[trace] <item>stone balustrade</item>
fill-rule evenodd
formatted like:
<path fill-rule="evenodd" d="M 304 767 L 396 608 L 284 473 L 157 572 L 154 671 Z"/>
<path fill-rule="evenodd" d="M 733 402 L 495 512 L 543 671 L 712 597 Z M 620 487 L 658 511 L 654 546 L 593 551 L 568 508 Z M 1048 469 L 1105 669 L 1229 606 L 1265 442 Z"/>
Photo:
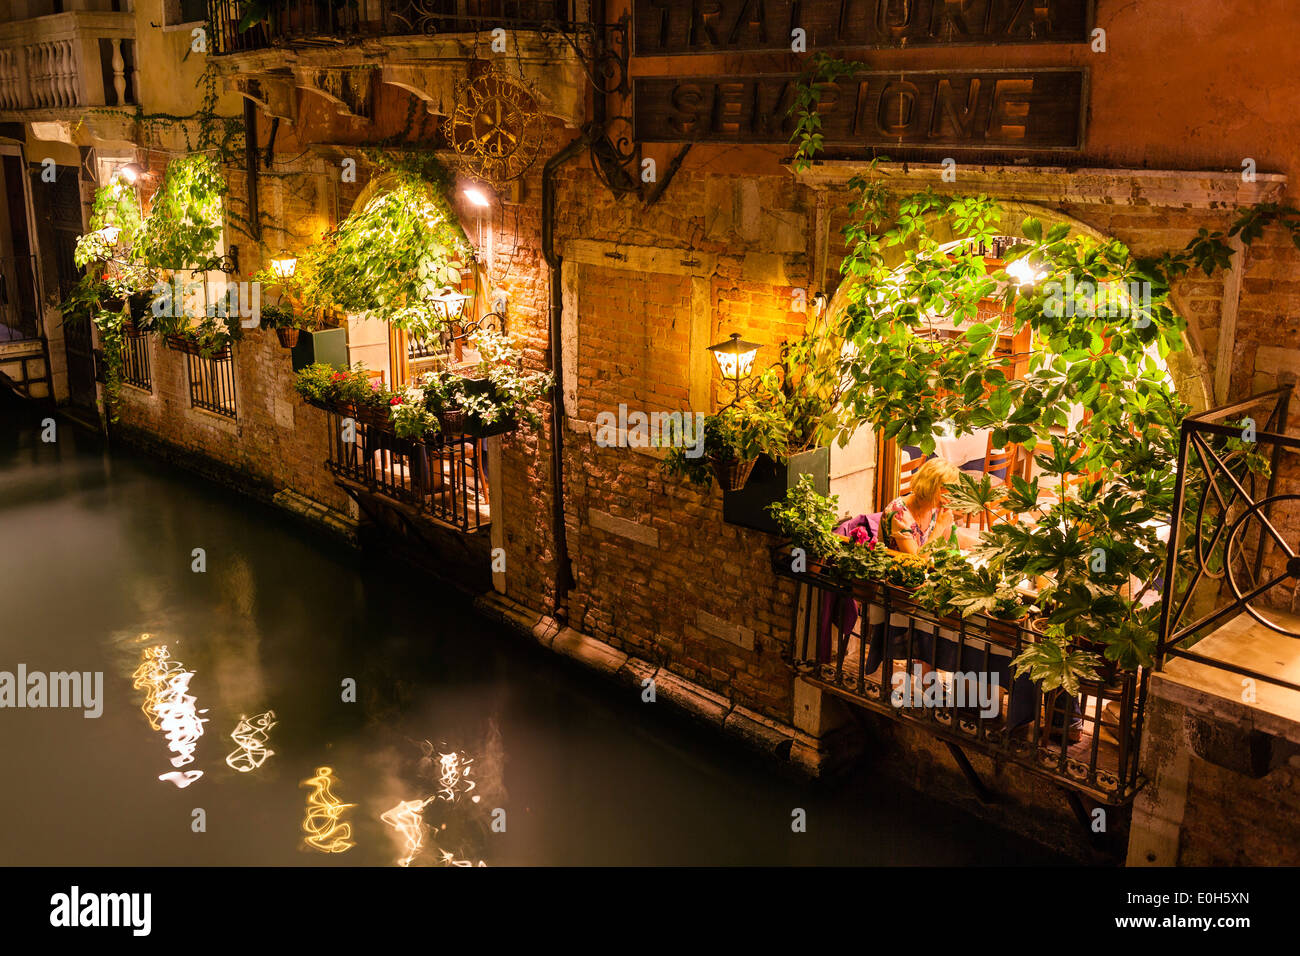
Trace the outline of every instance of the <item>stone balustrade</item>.
<path fill-rule="evenodd" d="M 0 23 L 0 115 L 19 114 L 10 118 L 22 118 L 31 112 L 102 106 L 128 106 L 138 103 L 133 13 L 79 11 Z"/>

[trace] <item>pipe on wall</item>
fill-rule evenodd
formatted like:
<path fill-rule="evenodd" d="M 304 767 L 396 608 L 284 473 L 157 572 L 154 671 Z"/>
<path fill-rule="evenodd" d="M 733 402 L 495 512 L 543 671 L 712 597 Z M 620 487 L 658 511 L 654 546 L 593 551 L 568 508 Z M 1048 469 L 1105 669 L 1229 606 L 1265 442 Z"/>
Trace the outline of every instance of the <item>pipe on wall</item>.
<path fill-rule="evenodd" d="M 590 145 L 593 135 L 589 126 L 563 148 L 550 157 L 544 167 L 542 177 L 542 252 L 549 269 L 550 296 L 549 319 L 549 364 L 555 380 L 551 397 L 551 465 L 553 489 L 552 530 L 555 559 L 555 576 L 552 614 L 557 621 L 566 622 L 568 613 L 567 601 L 574 582 L 567 542 L 564 508 L 563 440 L 566 416 L 564 406 L 562 320 L 563 312 L 562 259 L 554 248 L 554 235 L 556 195 L 556 177 L 560 168 Z"/>

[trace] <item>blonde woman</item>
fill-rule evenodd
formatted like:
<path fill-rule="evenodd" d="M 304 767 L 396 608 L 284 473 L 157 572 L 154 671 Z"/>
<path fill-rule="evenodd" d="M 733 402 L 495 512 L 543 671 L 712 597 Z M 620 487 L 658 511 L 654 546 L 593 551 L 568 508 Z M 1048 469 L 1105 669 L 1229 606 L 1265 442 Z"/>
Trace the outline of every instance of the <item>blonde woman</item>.
<path fill-rule="evenodd" d="M 909 494 L 895 499 L 883 510 L 880 521 L 881 539 L 887 546 L 905 553 L 917 553 L 929 541 L 955 537 L 953 514 L 945 505 L 946 486 L 959 478 L 959 467 L 944 459 L 932 456 L 915 471 Z"/>

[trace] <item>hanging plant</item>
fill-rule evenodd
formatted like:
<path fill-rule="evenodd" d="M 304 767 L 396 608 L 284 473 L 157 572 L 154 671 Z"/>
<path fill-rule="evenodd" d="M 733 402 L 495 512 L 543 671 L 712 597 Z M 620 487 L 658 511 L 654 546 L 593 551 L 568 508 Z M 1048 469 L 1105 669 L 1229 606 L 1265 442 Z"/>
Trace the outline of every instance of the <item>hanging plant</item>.
<path fill-rule="evenodd" d="M 163 183 L 151 199 L 149 214 L 144 221 L 134 250 L 136 260 L 151 268 L 168 271 L 199 270 L 210 267 L 222 235 L 223 219 L 223 202 L 226 186 L 219 164 L 210 155 L 199 153 L 176 158 L 168 164 Z"/>
<path fill-rule="evenodd" d="M 381 182 L 385 187 L 299 258 L 297 286 L 303 299 L 311 305 L 375 317 L 401 328 L 425 331 L 446 325 L 432 301 L 442 290 L 458 286 L 471 249 L 448 203 L 439 191 L 425 180 L 408 172 L 394 172 Z"/>

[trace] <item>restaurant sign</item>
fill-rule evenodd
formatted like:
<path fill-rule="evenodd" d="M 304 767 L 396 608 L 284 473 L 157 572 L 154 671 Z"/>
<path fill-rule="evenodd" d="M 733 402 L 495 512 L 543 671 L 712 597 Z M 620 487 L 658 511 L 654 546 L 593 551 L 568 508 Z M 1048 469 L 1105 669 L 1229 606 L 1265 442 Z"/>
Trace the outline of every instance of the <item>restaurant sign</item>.
<path fill-rule="evenodd" d="M 791 51 L 796 29 L 803 29 L 806 51 L 855 48 L 878 48 L 973 44 L 988 45 L 1022 43 L 1077 43 L 1089 40 L 1094 0 L 881 0 L 634 0 L 634 55 L 647 56 L 740 51 Z"/>
<path fill-rule="evenodd" d="M 940 147 L 962 149 L 1078 149 L 1082 144 L 1087 72 L 1085 68 L 1046 68 L 1027 70 L 909 71 L 863 72 L 826 86 L 819 104 L 825 146 L 856 146 Z M 788 113 L 798 77 L 794 74 L 768 74 L 757 76 L 635 78 L 633 91 L 635 139 L 644 142 L 707 142 L 765 144 L 788 143 L 795 123 Z"/>

